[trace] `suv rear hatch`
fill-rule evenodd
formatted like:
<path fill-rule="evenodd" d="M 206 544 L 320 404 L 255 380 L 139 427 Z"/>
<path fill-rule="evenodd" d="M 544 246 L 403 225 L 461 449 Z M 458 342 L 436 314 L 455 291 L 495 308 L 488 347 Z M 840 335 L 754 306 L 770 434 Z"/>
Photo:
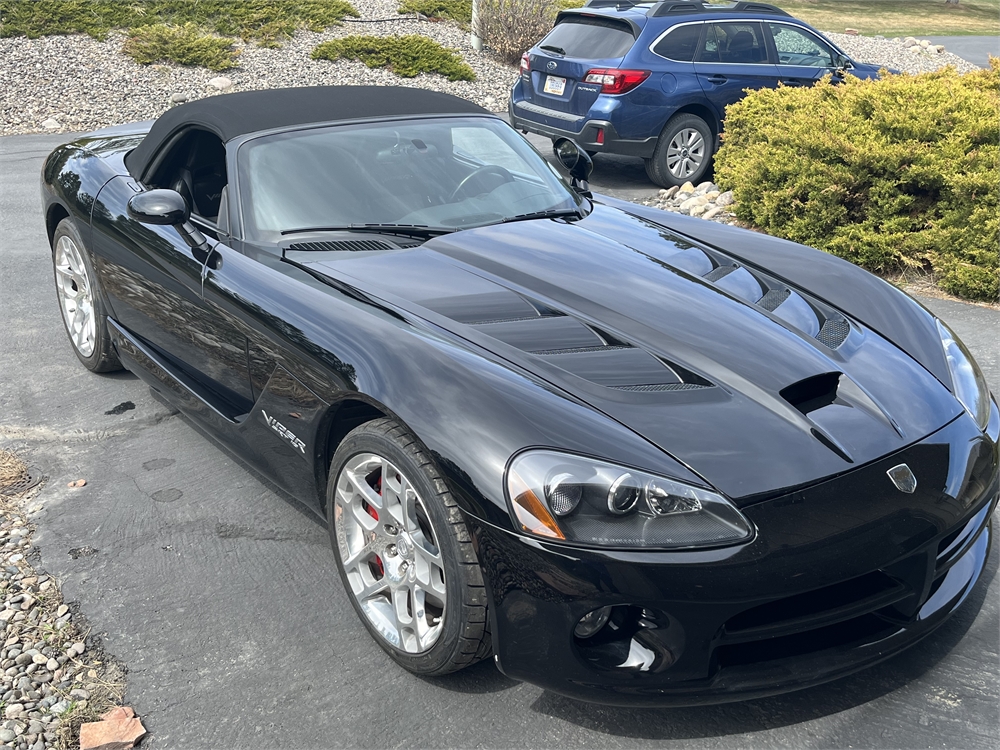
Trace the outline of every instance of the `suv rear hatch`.
<path fill-rule="evenodd" d="M 535 105 L 580 117 L 586 115 L 601 92 L 601 83 L 586 83 L 584 79 L 589 71 L 596 69 L 617 69 L 635 41 L 637 34 L 627 21 L 599 16 L 573 13 L 560 15 L 553 29 L 529 52 L 530 68 L 530 86 L 524 86 L 526 99 Z"/>

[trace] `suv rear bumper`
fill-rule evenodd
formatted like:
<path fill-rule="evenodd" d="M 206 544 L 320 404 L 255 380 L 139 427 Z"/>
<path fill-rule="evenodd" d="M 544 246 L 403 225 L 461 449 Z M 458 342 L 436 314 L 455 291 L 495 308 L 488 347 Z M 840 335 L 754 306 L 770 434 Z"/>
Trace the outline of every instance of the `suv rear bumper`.
<path fill-rule="evenodd" d="M 652 136 L 643 140 L 630 140 L 620 138 L 613 124 L 606 120 L 585 120 L 577 131 L 580 118 L 555 110 L 550 110 L 528 102 L 509 102 L 509 117 L 511 125 L 520 130 L 530 132 L 554 139 L 562 137 L 573 139 L 580 147 L 589 152 L 612 153 L 651 159 L 656 146 L 657 136 Z M 603 143 L 598 143 L 598 133 L 603 130 Z M 538 122 L 535 118 L 547 120 L 549 124 Z M 551 124 L 553 121 L 566 124 L 562 125 Z"/>

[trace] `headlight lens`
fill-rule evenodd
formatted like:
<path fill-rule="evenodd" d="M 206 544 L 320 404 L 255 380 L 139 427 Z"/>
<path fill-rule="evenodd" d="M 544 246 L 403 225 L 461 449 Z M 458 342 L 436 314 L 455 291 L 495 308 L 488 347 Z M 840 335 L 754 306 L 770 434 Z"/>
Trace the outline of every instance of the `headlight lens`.
<path fill-rule="evenodd" d="M 515 521 L 522 530 L 541 537 L 609 547 L 688 548 L 731 544 L 749 539 L 753 532 L 750 523 L 729 501 L 716 493 L 666 478 L 596 460 L 548 450 L 534 450 L 520 454 L 512 461 L 507 474 L 507 488 Z"/>
<path fill-rule="evenodd" d="M 959 400 L 981 428 L 986 429 L 990 414 L 990 399 L 989 388 L 981 371 L 966 347 L 948 326 L 938 319 L 937 324 L 952 377 L 955 397 Z"/>

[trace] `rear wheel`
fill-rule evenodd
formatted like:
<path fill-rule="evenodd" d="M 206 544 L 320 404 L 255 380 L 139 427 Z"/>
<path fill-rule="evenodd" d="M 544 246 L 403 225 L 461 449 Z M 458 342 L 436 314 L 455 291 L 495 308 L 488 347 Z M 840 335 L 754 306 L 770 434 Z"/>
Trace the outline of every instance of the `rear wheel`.
<path fill-rule="evenodd" d="M 378 419 L 356 428 L 340 444 L 331 463 L 327 495 L 327 507 L 331 539 L 342 581 L 354 608 L 372 637 L 394 660 L 411 672 L 428 675 L 442 675 L 468 666 L 491 654 L 492 643 L 488 625 L 486 596 L 481 571 L 465 524 L 454 500 L 425 450 L 410 433 L 390 419 Z"/>
<path fill-rule="evenodd" d="M 711 129 L 703 119 L 695 115 L 686 113 L 674 116 L 666 125 L 660 135 L 653 156 L 645 161 L 647 175 L 656 184 L 662 187 L 679 186 L 689 181 L 697 185 L 707 173 L 711 165 L 713 137 Z"/>
<path fill-rule="evenodd" d="M 80 235 L 71 219 L 67 217 L 58 224 L 53 236 L 52 250 L 56 291 L 65 328 L 75 353 L 86 368 L 94 372 L 109 372 L 123 369 L 111 340 L 107 325 L 107 315 L 97 283 L 97 278 Z"/>

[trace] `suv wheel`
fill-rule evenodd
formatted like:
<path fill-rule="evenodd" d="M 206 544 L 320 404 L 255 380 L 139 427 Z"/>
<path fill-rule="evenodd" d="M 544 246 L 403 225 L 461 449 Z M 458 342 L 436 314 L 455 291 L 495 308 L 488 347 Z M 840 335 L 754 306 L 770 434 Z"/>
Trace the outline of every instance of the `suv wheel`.
<path fill-rule="evenodd" d="M 679 186 L 689 181 L 696 185 L 708 171 L 712 160 L 712 147 L 713 139 L 712 130 L 702 118 L 691 114 L 679 114 L 668 121 L 659 138 L 653 156 L 645 161 L 647 175 L 656 184 L 662 187 Z"/>

